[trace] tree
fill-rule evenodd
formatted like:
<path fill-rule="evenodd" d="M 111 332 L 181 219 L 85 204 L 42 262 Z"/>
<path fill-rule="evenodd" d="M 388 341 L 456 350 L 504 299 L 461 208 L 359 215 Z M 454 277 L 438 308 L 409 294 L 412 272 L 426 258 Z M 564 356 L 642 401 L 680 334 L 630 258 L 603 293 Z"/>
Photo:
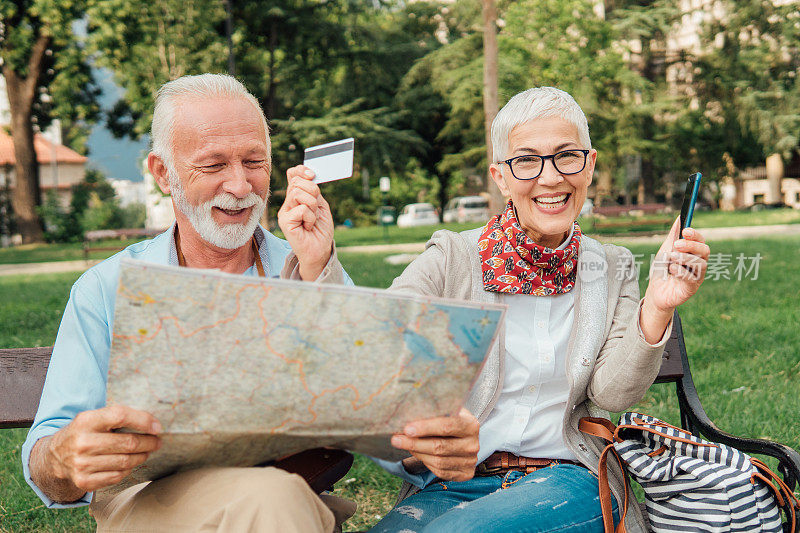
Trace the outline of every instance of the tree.
<path fill-rule="evenodd" d="M 72 186 L 70 205 L 64 209 L 55 190 L 48 191 L 45 201 L 38 210 L 45 224 L 45 239 L 49 242 L 77 242 L 82 240 L 84 232 L 92 230 L 143 227 L 145 215 L 143 204 L 134 204 L 121 208 L 114 188 L 101 171 L 91 168 L 86 170 L 83 181 Z"/>
<path fill-rule="evenodd" d="M 26 243 L 42 239 L 42 229 L 36 208 L 40 204 L 39 173 L 33 141 L 36 128 L 44 129 L 52 118 L 62 115 L 71 131 L 82 120 L 91 120 L 95 112 L 94 99 L 96 92 L 83 55 L 83 50 L 72 31 L 72 23 L 82 16 L 84 5 L 80 0 L 65 2 L 54 2 L 46 0 L 0 0 L 0 59 L 6 84 L 11 116 L 11 133 L 14 141 L 16 182 L 12 201 L 18 229 Z"/>
<path fill-rule="evenodd" d="M 640 158 L 638 201 L 642 203 L 655 201 L 656 189 L 665 173 L 669 172 L 672 161 L 667 161 L 667 168 L 658 166 L 660 156 L 674 151 L 669 149 L 666 132 L 672 119 L 684 104 L 676 94 L 671 94 L 671 87 L 666 78 L 667 69 L 672 64 L 686 60 L 685 54 L 674 57 L 667 57 L 667 37 L 674 28 L 682 13 L 676 0 L 623 0 L 614 3 L 613 8 L 607 10 L 606 15 L 616 31 L 616 36 L 624 45 L 630 57 L 629 68 L 638 74 L 643 82 L 632 96 L 627 117 L 630 146 L 629 156 Z"/>
<path fill-rule="evenodd" d="M 697 63 L 698 72 L 695 85 L 698 96 L 706 107 L 710 109 L 716 126 L 731 133 L 722 142 L 724 152 L 731 154 L 737 166 L 744 167 L 757 164 L 767 158 L 770 193 L 768 201 L 780 202 L 780 180 L 782 176 L 782 158 L 787 159 L 796 151 L 800 142 L 800 32 L 800 14 L 795 3 L 778 4 L 769 0 L 748 0 L 739 2 L 724 2 L 726 16 L 707 25 L 707 40 L 716 43 Z M 773 166 L 779 167 L 773 172 Z"/>
<path fill-rule="evenodd" d="M 357 165 L 372 177 L 367 186 L 377 185 L 378 176 L 404 172 L 409 158 L 423 151 L 423 142 L 402 123 L 403 114 L 394 97 L 401 80 L 415 61 L 435 45 L 432 3 L 420 2 L 406 8 L 395 2 L 373 3 L 344 0 L 321 2 L 306 0 L 277 0 L 265 8 L 262 2 L 243 1 L 231 2 L 232 35 L 237 75 L 259 100 L 273 127 L 273 166 L 272 187 L 276 197 L 280 197 L 285 169 L 301 161 L 303 147 L 348 136 L 357 136 Z M 226 14 L 219 0 L 162 0 L 144 4 L 130 0 L 95 1 L 89 11 L 91 39 L 99 63 L 111 69 L 126 92 L 109 117 L 116 133 L 136 137 L 148 131 L 152 117 L 152 94 L 162 83 L 179 75 L 224 71 L 227 54 Z M 355 179 L 336 187 L 333 200 L 355 196 L 360 191 Z M 332 202 L 335 216 L 339 221 L 338 202 Z"/>
<path fill-rule="evenodd" d="M 370 198 L 369 189 L 377 186 L 378 178 L 383 175 L 418 180 L 419 191 L 427 187 L 415 172 L 404 176 L 410 156 L 421 157 L 425 147 L 419 135 L 409 130 L 406 111 L 394 97 L 402 78 L 417 59 L 439 44 L 433 36 L 438 24 L 433 19 L 440 6 L 430 2 L 418 2 L 403 8 L 393 2 L 376 6 L 366 2 L 331 1 L 322 3 L 305 0 L 280 0 L 264 11 L 257 3 L 240 2 L 237 10 L 242 42 L 249 45 L 237 48 L 237 69 L 248 86 L 259 98 L 273 126 L 273 187 L 278 195 L 284 184 L 283 170 L 301 161 L 302 149 L 314 144 L 351 136 L 356 137 L 356 176 L 362 178 L 338 184 L 330 193 L 335 219 L 353 218 L 352 197 Z M 395 178 L 392 194 L 400 184 Z"/>
<path fill-rule="evenodd" d="M 277 132 L 273 137 L 273 146 L 308 147 L 334 139 L 353 137 L 357 139 L 355 164 L 358 169 L 372 169 L 376 179 L 381 175 L 401 176 L 406 169 L 405 163 L 413 149 L 421 149 L 422 141 L 413 131 L 397 129 L 398 116 L 396 112 L 387 107 L 368 109 L 360 109 L 363 103 L 360 99 L 349 104 L 335 108 L 323 116 L 293 120 L 273 120 Z M 326 197 L 334 208 L 334 217 L 336 222 L 341 222 L 347 218 L 353 218 L 354 214 L 339 208 L 341 201 L 359 196 L 361 185 L 357 180 L 348 180 L 325 192 Z M 398 169 L 395 165 L 399 163 L 404 165 Z"/>
<path fill-rule="evenodd" d="M 422 160 L 431 174 L 438 176 L 440 183 L 440 198 L 443 206 L 449 196 L 469 192 L 475 193 L 485 191 L 487 166 L 485 129 L 486 119 L 483 108 L 483 48 L 480 3 L 476 1 L 460 1 L 441 8 L 439 18 L 444 30 L 442 37 L 445 44 L 429 52 L 412 67 L 404 77 L 398 95 L 398 100 L 408 116 L 408 121 L 429 146 Z"/>
<path fill-rule="evenodd" d="M 621 36 L 614 24 L 597 10 L 597 4 L 583 0 L 527 0 L 510 5 L 504 16 L 506 24 L 500 36 L 506 74 L 501 80 L 501 86 L 509 95 L 534 86 L 554 86 L 569 92 L 581 106 L 588 119 L 593 147 L 599 152 L 596 170 L 596 200 L 599 205 L 610 198 L 614 174 L 618 173 L 626 156 L 639 152 L 644 148 L 638 130 L 632 125 L 649 110 L 637 102 L 636 97 L 649 89 L 647 81 L 629 67 L 622 54 Z M 528 15 L 533 12 L 537 13 L 536 18 Z"/>
<path fill-rule="evenodd" d="M 96 54 L 96 63 L 111 70 L 118 85 L 125 88 L 125 94 L 107 114 L 108 127 L 115 135 L 136 138 L 148 133 L 151 125 L 154 93 L 163 83 L 187 74 L 198 74 L 206 72 L 225 72 L 227 61 L 227 41 L 224 31 L 226 15 L 223 3 L 217 0 L 157 0 L 146 2 L 131 0 L 89 0 L 87 12 L 90 49 Z"/>
<path fill-rule="evenodd" d="M 598 171 L 608 176 L 624 153 L 635 146 L 635 133 L 630 131 L 629 120 L 633 110 L 630 95 L 646 86 L 642 78 L 628 68 L 615 42 L 616 34 L 613 26 L 595 13 L 591 2 L 584 0 L 522 0 L 498 6 L 498 16 L 504 23 L 498 35 L 498 93 L 506 98 L 532 86 L 556 86 L 570 92 L 582 106 L 589 119 L 594 144 L 603 154 L 598 163 Z M 487 159 L 487 128 L 491 123 L 485 111 L 482 70 L 484 66 L 480 4 L 464 0 L 455 3 L 447 21 L 453 39 L 444 46 L 428 54 L 409 71 L 400 94 L 413 89 L 417 107 L 427 85 L 444 105 L 444 117 L 430 122 L 430 126 L 441 124 L 434 135 L 437 143 L 444 146 L 441 159 L 436 166 L 441 179 L 447 180 L 445 188 L 456 191 L 465 185 L 465 174 L 474 168 L 484 172 Z"/>
<path fill-rule="evenodd" d="M 493 148 L 491 141 L 491 126 L 499 110 L 498 99 L 498 54 L 496 16 L 496 6 L 494 0 L 482 0 L 484 65 L 483 99 L 485 122 L 485 133 L 487 152 L 487 164 L 491 165 L 494 161 Z M 503 204 L 503 198 L 500 192 L 491 179 L 487 175 L 487 191 L 490 195 L 491 203 L 490 209 L 492 213 L 501 211 Z"/>

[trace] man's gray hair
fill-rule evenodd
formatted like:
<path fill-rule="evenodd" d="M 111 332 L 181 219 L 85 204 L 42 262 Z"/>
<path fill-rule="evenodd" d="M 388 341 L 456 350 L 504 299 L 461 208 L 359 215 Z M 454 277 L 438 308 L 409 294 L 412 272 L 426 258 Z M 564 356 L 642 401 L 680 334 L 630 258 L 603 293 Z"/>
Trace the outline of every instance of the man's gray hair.
<path fill-rule="evenodd" d="M 581 108 L 569 93 L 553 87 L 534 87 L 519 93 L 512 97 L 496 116 L 491 126 L 491 138 L 493 150 L 493 161 L 497 162 L 507 159 L 509 146 L 509 137 L 513 129 L 517 126 L 536 119 L 551 117 L 559 117 L 576 126 L 580 142 L 585 149 L 591 149 L 591 143 L 587 119 Z"/>
<path fill-rule="evenodd" d="M 155 101 L 151 131 L 152 150 L 164 163 L 168 170 L 172 171 L 174 164 L 172 139 L 175 126 L 177 103 L 184 98 L 207 99 L 223 97 L 236 98 L 241 98 L 251 103 L 260 115 L 263 124 L 268 150 L 270 147 L 269 131 L 266 119 L 258 100 L 249 92 L 241 82 L 229 75 L 205 73 L 206 74 L 183 76 L 162 85 L 158 91 Z M 271 150 L 268 156 L 271 160 Z"/>

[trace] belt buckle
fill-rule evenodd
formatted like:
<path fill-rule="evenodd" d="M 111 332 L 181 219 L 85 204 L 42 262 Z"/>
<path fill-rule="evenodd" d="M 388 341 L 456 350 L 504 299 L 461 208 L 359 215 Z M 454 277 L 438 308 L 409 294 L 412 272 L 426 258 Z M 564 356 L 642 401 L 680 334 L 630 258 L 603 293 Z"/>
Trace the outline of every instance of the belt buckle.
<path fill-rule="evenodd" d="M 487 476 L 497 474 L 503 471 L 503 467 L 499 466 L 492 468 L 487 467 L 485 463 L 481 462 L 482 463 L 478 464 L 475 470 L 475 475 L 480 476 Z"/>

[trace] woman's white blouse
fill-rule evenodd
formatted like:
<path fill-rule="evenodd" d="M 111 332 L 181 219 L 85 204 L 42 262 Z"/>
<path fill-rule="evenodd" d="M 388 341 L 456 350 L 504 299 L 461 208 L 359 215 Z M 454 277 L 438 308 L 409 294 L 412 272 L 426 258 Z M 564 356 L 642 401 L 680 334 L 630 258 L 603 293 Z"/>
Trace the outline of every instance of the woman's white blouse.
<path fill-rule="evenodd" d="M 573 324 L 574 291 L 562 295 L 542 297 L 526 295 L 503 295 L 503 303 L 507 304 L 505 343 L 505 369 L 502 391 L 495 406 L 480 429 L 481 456 L 487 456 L 495 451 L 507 451 L 520 456 L 546 458 L 577 459 L 564 442 L 562 430 L 569 392 L 566 370 L 567 345 Z M 560 247 L 564 248 L 571 238 L 571 234 Z"/>

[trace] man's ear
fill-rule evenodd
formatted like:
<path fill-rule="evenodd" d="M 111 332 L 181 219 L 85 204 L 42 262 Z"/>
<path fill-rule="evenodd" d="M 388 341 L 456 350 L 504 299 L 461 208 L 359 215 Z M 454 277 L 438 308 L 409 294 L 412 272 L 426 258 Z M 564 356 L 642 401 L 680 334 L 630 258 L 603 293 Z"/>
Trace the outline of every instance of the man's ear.
<path fill-rule="evenodd" d="M 489 168 L 490 174 L 493 180 L 503 195 L 507 198 L 511 198 L 511 193 L 504 179 L 502 169 L 500 164 L 492 163 Z"/>
<path fill-rule="evenodd" d="M 151 152 L 148 154 L 147 161 L 148 169 L 161 190 L 165 194 L 170 194 L 171 192 L 169 184 L 168 171 L 166 166 L 160 157 Z"/>

